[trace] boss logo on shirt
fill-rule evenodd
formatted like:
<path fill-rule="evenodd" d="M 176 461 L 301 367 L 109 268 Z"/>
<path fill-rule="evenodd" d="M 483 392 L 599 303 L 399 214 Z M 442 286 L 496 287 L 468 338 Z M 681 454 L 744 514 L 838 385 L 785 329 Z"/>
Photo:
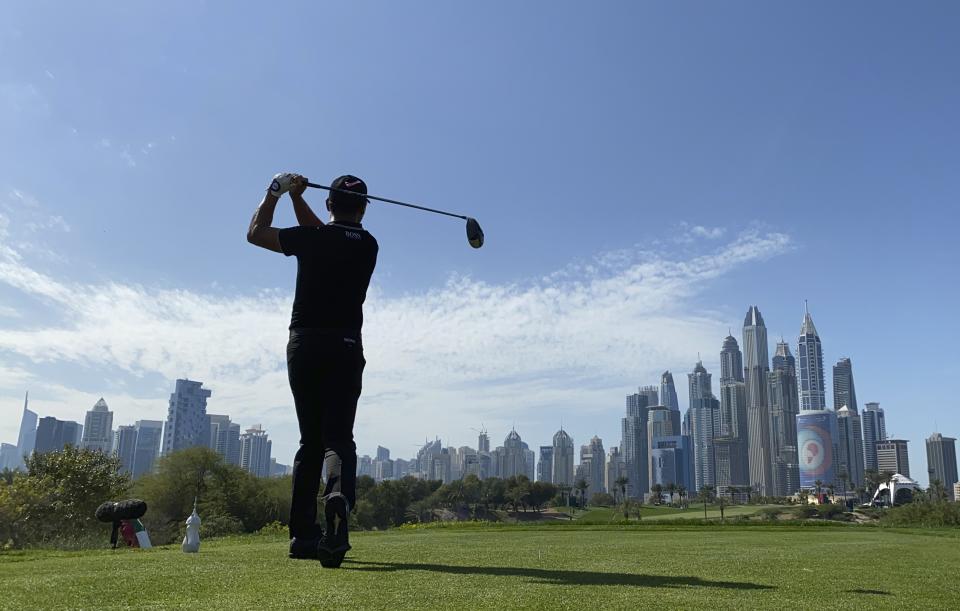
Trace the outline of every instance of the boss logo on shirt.
<path fill-rule="evenodd" d="M 356 232 L 349 231 L 345 231 L 345 236 L 350 239 L 360 240 L 362 237 L 360 233 Z"/>

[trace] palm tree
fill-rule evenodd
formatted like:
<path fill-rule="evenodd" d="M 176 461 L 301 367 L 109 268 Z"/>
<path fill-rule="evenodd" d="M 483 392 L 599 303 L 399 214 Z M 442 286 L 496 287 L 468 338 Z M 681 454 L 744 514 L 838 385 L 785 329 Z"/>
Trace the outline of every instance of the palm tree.
<path fill-rule="evenodd" d="M 822 480 L 817 479 L 814 483 L 815 485 L 815 493 L 818 505 L 821 503 L 821 497 L 823 484 Z"/>
<path fill-rule="evenodd" d="M 615 484 L 620 491 L 624 514 L 625 519 L 629 520 L 628 509 L 626 494 L 626 487 L 629 482 L 628 476 L 621 475 L 615 480 Z"/>
<path fill-rule="evenodd" d="M 833 503 L 835 502 L 835 485 L 831 482 L 827 487 L 828 494 L 830 499 L 830 502 Z"/>
<path fill-rule="evenodd" d="M 583 478 L 577 480 L 574 487 L 578 492 L 580 497 L 580 507 L 585 509 L 585 495 L 586 491 L 589 487 L 589 484 Z"/>
<path fill-rule="evenodd" d="M 660 483 L 654 484 L 651 488 L 651 492 L 656 495 L 656 499 L 655 504 L 660 505 L 662 501 L 662 497 L 663 487 Z"/>
<path fill-rule="evenodd" d="M 712 501 L 713 495 L 713 490 L 715 488 L 711 485 L 704 485 L 700 490 L 698 494 L 699 500 L 702 500 L 704 504 L 704 519 L 707 519 L 707 503 Z"/>
<path fill-rule="evenodd" d="M 845 500 L 846 498 L 846 485 L 848 480 L 850 479 L 848 474 L 844 471 L 841 471 L 838 477 L 841 484 L 841 493 Z"/>
<path fill-rule="evenodd" d="M 678 486 L 678 493 L 680 497 L 680 503 L 682 509 L 685 505 L 684 500 L 687 493 L 687 488 L 682 484 Z"/>
<path fill-rule="evenodd" d="M 671 481 L 667 486 L 667 490 L 670 496 L 670 504 L 672 505 L 674 502 L 674 495 L 677 490 L 677 484 Z"/>

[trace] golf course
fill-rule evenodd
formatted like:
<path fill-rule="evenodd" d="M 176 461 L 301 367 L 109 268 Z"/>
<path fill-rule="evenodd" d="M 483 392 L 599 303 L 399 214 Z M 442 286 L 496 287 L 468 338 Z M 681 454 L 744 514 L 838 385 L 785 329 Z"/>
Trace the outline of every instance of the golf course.
<path fill-rule="evenodd" d="M 362 608 L 506 609 L 521 608 L 691 608 L 704 609 L 809 608 L 838 609 L 949 608 L 960 598 L 956 576 L 960 568 L 960 532 L 954 530 L 908 530 L 855 526 L 770 525 L 764 526 L 672 524 L 668 521 L 633 526 L 589 525 L 576 521 L 568 525 L 468 525 L 396 529 L 352 534 L 353 549 L 340 570 L 323 569 L 317 562 L 287 559 L 287 537 L 279 531 L 204 541 L 199 554 L 183 554 L 178 546 L 77 552 L 27 550 L 0 553 L 0 586 L 3 608 L 233 608 Z"/>

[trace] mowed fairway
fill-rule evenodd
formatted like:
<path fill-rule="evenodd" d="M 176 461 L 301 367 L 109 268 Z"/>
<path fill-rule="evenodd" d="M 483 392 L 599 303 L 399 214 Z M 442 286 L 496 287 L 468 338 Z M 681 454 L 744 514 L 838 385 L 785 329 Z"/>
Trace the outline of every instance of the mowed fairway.
<path fill-rule="evenodd" d="M 250 536 L 204 542 L 200 554 L 187 556 L 174 547 L 142 551 L 51 552 L 35 551 L 0 553 L 0 605 L 9 609 L 42 608 L 423 608 L 466 609 L 577 608 L 954 608 L 960 597 L 960 534 L 956 531 L 898 531 L 860 527 L 660 527 L 508 527 L 427 529 L 355 534 L 353 552 L 341 570 L 324 569 L 316 562 L 287 560 L 285 539 L 278 536 Z"/>

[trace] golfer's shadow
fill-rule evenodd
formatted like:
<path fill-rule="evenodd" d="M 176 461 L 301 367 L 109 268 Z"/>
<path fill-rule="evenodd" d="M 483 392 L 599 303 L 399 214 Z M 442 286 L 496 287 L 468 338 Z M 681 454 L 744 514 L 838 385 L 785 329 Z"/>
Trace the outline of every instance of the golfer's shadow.
<path fill-rule="evenodd" d="M 561 585 L 575 585 L 628 586 L 658 588 L 703 587 L 748 590 L 764 590 L 775 589 L 774 586 L 744 582 L 713 581 L 691 576 L 646 575 L 640 574 L 540 569 L 536 568 L 444 565 L 416 563 L 372 562 L 346 559 L 342 568 L 360 571 L 381 572 L 414 571 L 427 571 L 457 575 L 484 575 L 502 577 L 526 577 L 533 583 Z"/>

